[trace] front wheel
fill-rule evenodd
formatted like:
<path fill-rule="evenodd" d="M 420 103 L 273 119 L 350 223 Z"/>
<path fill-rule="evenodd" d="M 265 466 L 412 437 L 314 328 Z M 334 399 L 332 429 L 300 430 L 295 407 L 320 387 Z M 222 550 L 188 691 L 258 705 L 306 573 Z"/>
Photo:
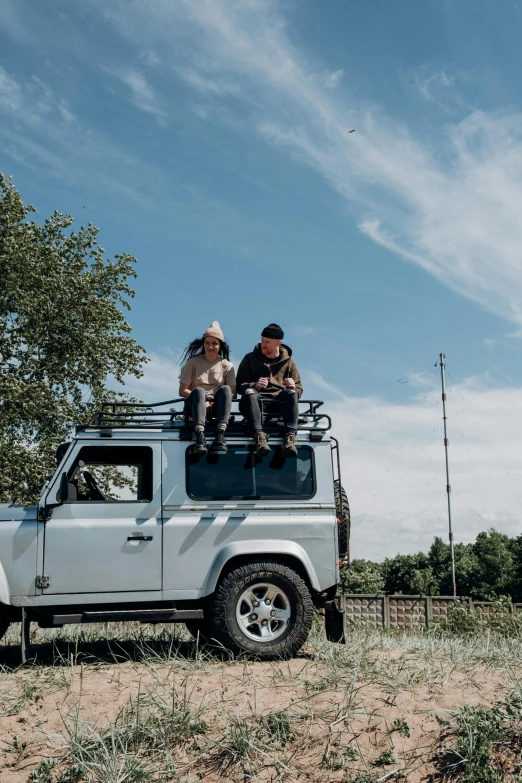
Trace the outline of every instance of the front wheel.
<path fill-rule="evenodd" d="M 308 587 L 300 576 L 289 567 L 270 560 L 249 562 L 233 570 L 221 581 L 210 603 L 206 616 L 211 637 L 235 654 L 249 653 L 263 659 L 286 658 L 294 656 L 306 641 L 312 624 L 314 608 Z"/>

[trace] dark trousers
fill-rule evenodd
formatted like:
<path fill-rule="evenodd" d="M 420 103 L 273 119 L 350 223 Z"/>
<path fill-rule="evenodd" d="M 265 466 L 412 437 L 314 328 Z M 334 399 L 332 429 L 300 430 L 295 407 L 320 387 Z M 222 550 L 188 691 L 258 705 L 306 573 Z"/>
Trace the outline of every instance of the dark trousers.
<path fill-rule="evenodd" d="M 214 402 L 212 408 L 206 409 L 206 392 L 202 387 L 198 387 L 192 390 L 190 394 L 186 399 L 184 405 L 184 410 L 185 420 L 187 421 L 190 415 L 193 420 L 194 426 L 198 425 L 205 426 L 207 415 L 207 411 L 210 410 L 212 418 L 216 418 L 218 423 L 225 422 L 227 425 L 230 416 L 232 396 L 231 388 L 227 385 L 223 385 L 214 391 Z"/>
<path fill-rule="evenodd" d="M 299 410 L 298 405 L 299 400 L 297 392 L 285 389 L 275 396 L 263 396 L 261 393 L 254 389 L 252 394 L 245 394 L 241 397 L 239 405 L 240 411 L 255 432 L 262 432 L 262 419 L 260 403 L 261 398 L 263 401 L 263 412 L 266 413 L 282 415 L 285 426 L 285 431 L 295 433 L 297 432 Z"/>

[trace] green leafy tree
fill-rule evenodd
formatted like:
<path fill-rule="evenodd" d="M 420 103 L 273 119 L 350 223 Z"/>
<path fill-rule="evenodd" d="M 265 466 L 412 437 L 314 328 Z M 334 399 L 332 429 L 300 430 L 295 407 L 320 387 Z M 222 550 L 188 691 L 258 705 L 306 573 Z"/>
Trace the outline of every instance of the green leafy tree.
<path fill-rule="evenodd" d="M 440 537 L 436 536 L 428 552 L 428 562 L 431 569 L 436 578 L 440 590 L 442 594 L 450 594 L 452 590 L 450 551 L 450 547 Z"/>
<path fill-rule="evenodd" d="M 429 564 L 438 584 L 439 595 L 453 595 L 451 568 L 450 546 L 439 537 L 435 537 L 428 553 Z M 460 595 L 469 595 L 473 593 L 471 589 L 477 566 L 476 558 L 473 552 L 473 545 L 455 544 L 455 558 L 457 589 Z"/>
<path fill-rule="evenodd" d="M 413 555 L 397 555 L 393 558 L 387 558 L 382 566 L 386 592 L 390 594 L 426 594 L 433 595 L 438 593 L 439 587 L 438 579 L 431 566 L 427 555 L 421 552 Z"/>
<path fill-rule="evenodd" d="M 459 544 L 455 544 L 455 566 L 457 589 L 457 594 L 465 596 L 472 596 L 477 598 L 477 591 L 476 580 L 478 568 L 477 556 L 474 550 L 474 544 Z M 453 588 L 451 581 L 450 569 L 448 573 L 446 588 L 443 593 L 450 595 L 452 594 Z"/>
<path fill-rule="evenodd" d="M 473 577 L 473 595 L 484 600 L 491 600 L 510 593 L 516 573 L 516 567 L 510 542 L 510 538 L 506 535 L 491 529 L 487 532 L 479 533 L 473 546 L 473 550 L 476 560 L 476 568 Z"/>
<path fill-rule="evenodd" d="M 510 589 L 508 593 L 512 598 L 512 600 L 519 603 L 522 602 L 522 536 L 518 536 L 510 540 L 509 548 L 512 555 L 514 568 Z"/>
<path fill-rule="evenodd" d="M 341 588 L 344 593 L 371 593 L 439 595 L 452 595 L 453 589 L 451 574 L 450 547 L 439 537 L 435 537 L 428 553 L 405 555 L 399 554 L 392 558 L 388 558 L 381 564 L 366 560 L 354 560 L 349 568 L 341 573 Z M 500 600 L 506 598 L 522 603 L 522 535 L 515 539 L 491 529 L 487 532 L 479 533 L 474 544 L 455 544 L 455 558 L 457 591 L 459 595 L 472 597 L 477 600 Z"/>
<path fill-rule="evenodd" d="M 342 592 L 346 594 L 376 594 L 384 592 L 384 582 L 381 564 L 362 559 L 357 559 L 352 561 L 349 568 L 343 569 L 340 583 Z"/>
<path fill-rule="evenodd" d="M 144 350 L 130 335 L 131 329 L 124 314 L 134 293 L 127 281 L 135 276 L 135 259 L 126 253 L 108 260 L 97 241 L 98 229 L 91 224 L 72 231 L 73 217 L 56 212 L 41 225 L 28 217 L 36 209 L 26 204 L 10 180 L 0 173 L 0 414 L 0 500 L 28 504 L 36 501 L 44 479 L 55 467 L 55 450 L 59 443 L 67 439 L 75 423 L 85 422 L 103 399 L 121 399 L 123 395 L 108 391 L 108 383 L 111 378 L 123 384 L 125 375 L 140 377 L 145 359 Z"/>

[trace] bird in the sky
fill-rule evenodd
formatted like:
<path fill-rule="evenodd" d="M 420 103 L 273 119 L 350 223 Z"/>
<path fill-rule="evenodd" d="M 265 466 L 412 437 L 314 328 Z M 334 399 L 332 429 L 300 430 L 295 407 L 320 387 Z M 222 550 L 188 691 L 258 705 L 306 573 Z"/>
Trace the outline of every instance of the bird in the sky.
<path fill-rule="evenodd" d="M 349 129 L 349 133 L 351 133 L 355 132 L 355 129 L 351 129 L 350 131 Z"/>

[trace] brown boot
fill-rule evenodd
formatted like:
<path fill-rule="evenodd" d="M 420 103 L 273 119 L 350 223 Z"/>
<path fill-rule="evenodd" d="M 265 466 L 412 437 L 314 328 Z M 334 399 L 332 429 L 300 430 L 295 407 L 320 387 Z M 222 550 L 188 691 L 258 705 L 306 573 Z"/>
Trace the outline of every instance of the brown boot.
<path fill-rule="evenodd" d="M 282 452 L 282 456 L 285 458 L 291 458 L 297 456 L 297 449 L 295 445 L 296 439 L 296 435 L 292 433 L 286 433 L 284 437 Z"/>
<path fill-rule="evenodd" d="M 225 438 L 225 430 L 222 428 L 218 428 L 213 442 L 210 447 L 210 453 L 224 453 L 228 450 Z"/>
<path fill-rule="evenodd" d="M 207 453 L 207 449 L 204 430 L 202 429 L 194 430 L 193 437 L 193 443 L 189 449 L 189 454 L 196 456 L 202 456 Z"/>
<path fill-rule="evenodd" d="M 254 434 L 254 441 L 256 449 L 256 456 L 263 457 L 269 454 L 271 450 L 268 444 L 268 438 L 264 432 L 259 432 Z"/>

